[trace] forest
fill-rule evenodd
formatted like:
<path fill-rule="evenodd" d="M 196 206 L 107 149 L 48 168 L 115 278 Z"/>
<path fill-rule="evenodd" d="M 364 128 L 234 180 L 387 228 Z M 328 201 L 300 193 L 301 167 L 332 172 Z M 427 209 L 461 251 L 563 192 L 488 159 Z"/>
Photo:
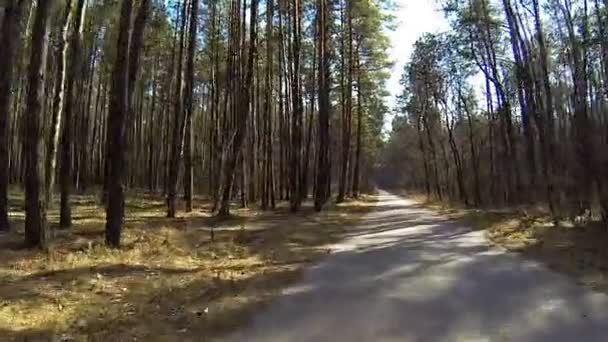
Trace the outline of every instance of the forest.
<path fill-rule="evenodd" d="M 564 221 L 606 221 L 608 213 L 608 118 L 607 114 L 608 74 L 608 2 L 597 0 L 502 0 L 498 1 L 478 0 L 462 1 L 447 0 L 438 2 L 451 28 L 446 32 L 425 34 L 416 42 L 411 60 L 404 69 L 401 80 L 402 90 L 396 110 L 398 114 L 383 156 L 382 183 L 418 190 L 435 199 L 456 202 L 472 207 L 511 207 L 541 204 L 556 223 Z"/>
<path fill-rule="evenodd" d="M 232 206 L 257 205 L 263 210 L 273 209 L 280 201 L 287 201 L 291 211 L 296 213 L 309 196 L 318 212 L 333 198 L 340 203 L 371 187 L 370 180 L 382 141 L 385 88 L 391 65 L 386 53 L 389 43 L 385 33 L 393 21 L 388 1 L 231 0 L 227 1 L 97 0 L 8 0 L 1 13 L 0 58 L 0 230 L 11 230 L 9 196 L 10 187 L 24 188 L 24 240 L 28 246 L 46 248 L 56 227 L 46 217 L 56 195 L 59 199 L 59 229 L 68 229 L 72 224 L 71 202 L 74 194 L 94 194 L 106 212 L 105 241 L 109 246 L 120 247 L 126 198 L 132 190 L 166 197 L 166 217 L 175 218 L 179 209 L 191 213 L 195 196 L 204 196 L 211 204 L 210 212 L 227 217 Z"/>
<path fill-rule="evenodd" d="M 608 298 L 593 291 L 608 292 L 608 254 L 605 247 L 608 206 L 608 0 L 0 0 L 0 341 L 205 341 L 236 334 L 229 341 L 411 341 L 502 340 L 553 340 L 570 336 L 587 341 L 605 341 Z M 393 36 L 407 20 L 428 21 L 430 13 L 406 12 L 411 8 L 437 10 L 447 25 Z M 394 56 L 412 37 L 411 55 Z"/>
<path fill-rule="evenodd" d="M 395 21 L 390 0 L 1 0 L 0 9 L 0 340 L 7 341 L 201 341 L 230 330 L 280 289 L 297 280 L 303 267 L 331 252 L 327 246 L 345 236 L 347 227 L 359 221 L 375 201 L 366 194 L 374 189 L 373 174 L 379 162 L 390 71 L 388 32 Z"/>

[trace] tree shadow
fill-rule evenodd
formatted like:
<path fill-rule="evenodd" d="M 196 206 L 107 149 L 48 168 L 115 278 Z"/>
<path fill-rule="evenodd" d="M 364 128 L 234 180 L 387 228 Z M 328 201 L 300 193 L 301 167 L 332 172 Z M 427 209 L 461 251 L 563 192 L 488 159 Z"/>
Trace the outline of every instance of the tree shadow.
<path fill-rule="evenodd" d="M 325 262 L 312 267 L 305 275 L 303 281 L 285 290 L 283 295 L 255 317 L 248 326 L 228 337 L 226 341 L 286 341 L 296 339 L 304 341 L 334 340 L 339 341 L 365 340 L 410 341 L 498 340 L 538 341 L 543 340 L 565 340 L 604 341 L 608 333 L 608 297 L 587 291 L 560 275 L 549 271 L 539 263 L 493 247 L 483 241 L 483 232 L 471 229 L 464 223 L 438 217 L 430 211 L 403 205 L 401 215 L 372 213 L 361 224 L 360 234 L 353 235 Z M 374 225 L 381 225 L 380 229 L 374 231 Z"/>
<path fill-rule="evenodd" d="M 167 341 L 171 340 L 190 341 L 206 340 L 211 336 L 222 335 L 247 322 L 254 312 L 259 310 L 265 305 L 268 298 L 275 295 L 277 289 L 294 282 L 298 276 L 298 272 L 293 270 L 279 270 L 240 279 L 209 278 L 191 270 L 141 269 L 125 267 L 121 265 L 110 265 L 102 271 L 105 277 L 132 276 L 132 272 L 156 272 L 159 278 L 175 272 L 192 272 L 193 276 L 191 281 L 171 287 L 162 287 L 144 292 L 130 288 L 122 293 L 120 297 L 114 297 L 112 293 L 107 293 L 96 299 L 98 305 L 115 305 L 118 298 L 123 309 L 119 310 L 100 311 L 85 307 L 73 311 L 70 316 L 71 320 L 64 329 L 44 328 L 16 330 L 0 329 L 1 341 L 54 341 L 58 340 L 115 341 L 130 341 L 134 339 L 143 339 L 147 341 Z M 42 293 L 31 290 L 27 295 L 36 296 L 46 300 L 51 300 Z M 75 270 L 72 275 L 78 277 L 87 275 L 86 271 Z M 123 310 L 129 310 L 125 316 Z M 69 277 L 67 273 L 61 276 Z M 133 282 L 132 287 L 138 286 Z"/>
<path fill-rule="evenodd" d="M 237 209 L 231 220 L 215 221 L 204 209 L 174 219 L 164 218 L 162 199 L 149 195 L 133 196 L 128 205 L 123 237 L 123 247 L 118 251 L 105 249 L 103 211 L 94 199 L 80 198 L 74 202 L 74 227 L 57 235 L 49 252 L 17 249 L 15 245 L 23 239 L 21 229 L 0 237 L 1 258 L 0 277 L 0 322 L 11 305 L 18 303 L 23 312 L 12 314 L 11 319 L 27 319 L 28 313 L 62 315 L 61 323 L 50 319 L 29 330 L 14 324 L 14 329 L 0 328 L 0 340 L 17 341 L 49 341 L 63 337 L 91 341 L 111 341 L 131 340 L 135 337 L 155 341 L 177 340 L 196 341 L 230 330 L 249 316 L 283 287 L 296 281 L 302 267 L 325 253 L 325 246 L 338 240 L 346 227 L 353 219 L 370 210 L 348 205 L 328 207 L 328 211 L 318 213 L 306 202 L 300 213 L 292 214 L 284 207 L 263 213 Z M 193 258 L 188 267 L 169 266 L 155 262 L 161 250 L 169 250 L 181 259 L 174 264 Z M 50 216 L 52 224 L 58 218 L 54 211 Z M 215 242 L 206 233 L 215 230 Z M 205 209 L 206 203 L 197 202 L 196 207 Z M 140 251 L 142 245 L 149 249 Z"/>

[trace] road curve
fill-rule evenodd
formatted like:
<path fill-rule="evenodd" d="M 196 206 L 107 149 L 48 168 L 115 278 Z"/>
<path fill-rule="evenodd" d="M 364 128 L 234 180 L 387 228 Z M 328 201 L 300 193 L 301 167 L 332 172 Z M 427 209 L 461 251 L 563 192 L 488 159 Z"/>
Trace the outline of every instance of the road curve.
<path fill-rule="evenodd" d="M 448 220 L 408 200 L 383 192 L 379 197 L 378 208 L 352 230 L 347 239 L 334 247 L 334 252 L 319 264 L 306 270 L 302 282 L 285 290 L 282 295 L 257 314 L 247 326 L 222 339 L 229 341 L 265 342 L 420 341 L 608 341 L 608 296 L 579 287 L 567 278 L 551 271 L 538 263 L 489 245 L 481 232 Z"/>

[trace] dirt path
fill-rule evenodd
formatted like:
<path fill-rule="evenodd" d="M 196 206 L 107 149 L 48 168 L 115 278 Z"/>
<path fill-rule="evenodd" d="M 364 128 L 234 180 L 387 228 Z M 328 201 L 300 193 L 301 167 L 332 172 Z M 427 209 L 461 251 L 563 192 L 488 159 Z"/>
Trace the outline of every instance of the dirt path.
<path fill-rule="evenodd" d="M 283 295 L 256 316 L 250 324 L 225 339 L 231 341 L 291 342 L 296 341 L 573 341 L 608 341 L 608 297 L 582 288 L 563 276 L 553 273 L 537 263 L 488 245 L 481 231 L 474 231 L 441 217 L 409 200 L 382 193 L 376 210 L 354 229 L 347 240 L 336 246 L 333 254 L 320 264 L 308 270 L 301 283 L 284 291 Z"/>

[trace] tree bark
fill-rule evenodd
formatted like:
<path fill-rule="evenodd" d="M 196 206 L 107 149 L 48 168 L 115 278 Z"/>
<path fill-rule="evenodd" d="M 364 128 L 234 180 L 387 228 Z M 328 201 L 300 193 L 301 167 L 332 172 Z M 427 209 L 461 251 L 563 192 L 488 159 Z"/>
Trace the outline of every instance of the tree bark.
<path fill-rule="evenodd" d="M 185 162 L 184 183 L 184 194 L 186 205 L 186 212 L 192 212 L 193 176 L 192 153 L 193 140 L 192 129 L 193 113 L 194 115 L 193 104 L 194 74 L 194 55 L 196 51 L 196 43 L 198 16 L 198 10 L 199 4 L 198 0 L 192 0 L 192 4 L 190 18 L 190 31 L 188 51 L 188 56 L 186 68 L 186 86 L 184 100 L 186 111 L 186 122 L 185 145 L 184 158 Z"/>
<path fill-rule="evenodd" d="M 290 172 L 290 208 L 292 212 L 298 211 L 301 205 L 301 194 L 299 186 L 301 174 L 301 157 L 303 108 L 301 94 L 301 83 L 300 66 L 301 58 L 300 54 L 301 36 L 301 4 L 300 0 L 293 0 L 292 7 L 292 49 L 291 56 L 293 61 L 292 78 L 292 108 L 293 112 L 292 125 L 292 130 Z"/>
<path fill-rule="evenodd" d="M 315 194 L 315 210 L 320 211 L 326 203 L 329 197 L 330 177 L 331 168 L 329 151 L 330 145 L 329 124 L 331 112 L 330 93 L 330 43 L 329 45 L 331 25 L 329 5 L 326 0 L 318 0 L 317 6 L 317 14 L 319 17 L 319 71 L 318 76 L 319 80 L 318 90 L 319 112 L 318 157 Z"/>
<path fill-rule="evenodd" d="M 39 1 L 36 9 L 31 38 L 31 51 L 28 72 L 28 82 L 26 102 L 26 108 L 23 116 L 25 128 L 24 135 L 24 143 L 26 175 L 25 184 L 25 241 L 27 246 L 46 248 L 49 236 L 47 226 L 47 203 L 45 197 L 44 164 L 43 156 L 44 152 L 43 144 L 42 119 L 45 88 L 46 65 L 48 48 L 48 36 L 50 23 L 49 16 L 53 1 Z"/>
<path fill-rule="evenodd" d="M 239 157 L 246 134 L 247 121 L 249 116 L 250 92 L 249 90 L 252 83 L 254 68 L 254 62 L 256 54 L 257 20 L 258 0 L 252 0 L 250 15 L 249 49 L 247 62 L 245 79 L 239 87 L 240 100 L 238 102 L 238 116 L 236 117 L 235 128 L 230 141 L 231 152 L 226 162 L 221 202 L 218 214 L 220 216 L 228 216 L 230 213 L 230 201 L 235 175 L 236 168 Z"/>
<path fill-rule="evenodd" d="M 6 231 L 10 229 L 8 217 L 8 196 L 9 174 L 9 118 L 10 102 L 13 80 L 13 68 L 15 53 L 17 46 L 20 42 L 20 28 L 19 21 L 25 0 L 8 0 L 4 9 L 4 14 L 0 30 L 0 72 L 0 91 L 0 231 Z"/>
<path fill-rule="evenodd" d="M 351 135 L 352 109 L 352 96 L 353 74 L 353 44 L 352 1 L 347 1 L 347 12 L 346 16 L 348 35 L 347 34 L 348 48 L 342 53 L 348 53 L 348 70 L 344 70 L 347 72 L 346 95 L 345 107 L 342 125 L 342 157 L 341 170 L 339 184 L 339 190 L 337 200 L 338 203 L 343 201 L 346 193 L 350 155 Z"/>
<path fill-rule="evenodd" d="M 353 183 L 352 194 L 354 198 L 358 198 L 360 189 L 360 172 L 362 145 L 362 138 L 363 130 L 362 132 L 363 118 L 362 93 L 361 72 L 361 67 L 359 53 L 359 49 L 357 49 L 356 56 L 357 84 L 357 124 L 356 141 L 355 162 L 353 174 Z"/>
<path fill-rule="evenodd" d="M 65 100 L 65 89 L 67 77 L 69 43 L 69 28 L 73 21 L 74 17 L 74 13 L 72 10 L 72 0 L 67 0 L 65 6 L 65 13 L 63 17 L 63 27 L 56 54 L 57 54 L 56 61 L 57 63 L 53 105 L 51 110 L 53 110 L 46 156 L 45 167 L 45 181 L 47 185 L 45 196 L 48 203 L 52 200 L 53 189 L 55 182 L 55 176 L 57 156 L 57 152 L 62 132 L 63 118 L 63 114 L 66 105 Z"/>
<path fill-rule="evenodd" d="M 108 137 L 106 143 L 108 171 L 107 176 L 108 193 L 106 209 L 106 243 L 111 247 L 120 248 L 121 233 L 124 215 L 124 190 L 127 138 L 126 140 L 127 121 L 130 106 L 129 101 L 129 86 L 128 82 L 129 60 L 129 36 L 132 13 L 132 0 L 123 0 L 121 5 L 119 27 L 116 49 L 116 56 L 112 74 L 112 87 L 110 97 L 108 124 Z"/>
<path fill-rule="evenodd" d="M 77 76 L 80 65 L 81 53 L 80 45 L 84 16 L 83 14 L 86 0 L 77 0 L 75 12 L 70 15 L 72 18 L 67 22 L 72 22 L 72 31 L 67 43 L 64 57 L 65 75 L 64 80 L 65 84 L 63 88 L 65 92 L 63 98 L 65 105 L 63 109 L 63 115 L 61 115 L 61 104 L 60 107 L 60 116 L 62 116 L 64 121 L 61 146 L 61 158 L 60 181 L 61 194 L 60 213 L 60 228 L 67 228 L 71 226 L 71 209 L 69 200 L 72 183 L 72 145 L 73 135 L 72 131 L 73 111 L 73 92 L 75 79 Z"/>
<path fill-rule="evenodd" d="M 183 91 L 182 72 L 184 43 L 187 7 L 187 0 L 183 0 L 181 27 L 180 31 L 179 50 L 177 63 L 176 80 L 174 102 L 174 119 L 172 135 L 171 151 L 171 155 L 169 167 L 168 188 L 167 197 L 167 217 L 171 218 L 175 217 L 176 211 L 177 186 L 180 167 L 183 142 L 183 136 L 185 124 L 185 119 L 183 115 Z"/>

